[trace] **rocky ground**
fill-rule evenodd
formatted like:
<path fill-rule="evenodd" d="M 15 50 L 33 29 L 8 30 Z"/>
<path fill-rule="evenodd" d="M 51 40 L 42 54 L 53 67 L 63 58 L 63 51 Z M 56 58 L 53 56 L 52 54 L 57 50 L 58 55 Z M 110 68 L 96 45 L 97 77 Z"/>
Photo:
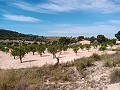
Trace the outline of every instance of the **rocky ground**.
<path fill-rule="evenodd" d="M 71 73 L 73 69 L 73 75 L 75 76 L 74 79 L 76 81 L 70 82 L 68 82 L 58 83 L 46 81 L 42 86 L 41 89 L 44 90 L 50 89 L 51 90 L 120 90 L 120 82 L 115 83 L 111 83 L 110 81 L 110 77 L 111 71 L 117 68 L 119 68 L 120 70 L 120 67 L 112 67 L 114 68 L 104 67 L 103 65 L 103 61 L 96 61 L 91 67 L 85 68 L 87 69 L 83 72 L 86 74 L 85 77 L 82 77 L 79 73 L 75 67 L 72 67 L 69 69 Z"/>

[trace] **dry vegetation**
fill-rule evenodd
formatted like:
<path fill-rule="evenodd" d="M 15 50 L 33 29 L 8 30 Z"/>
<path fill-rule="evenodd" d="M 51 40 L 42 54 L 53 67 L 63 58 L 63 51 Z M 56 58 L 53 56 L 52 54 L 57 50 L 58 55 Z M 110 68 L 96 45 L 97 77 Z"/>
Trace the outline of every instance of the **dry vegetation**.
<path fill-rule="evenodd" d="M 113 70 L 109 76 L 112 83 L 116 82 L 114 81 L 120 82 L 120 69 L 114 69 L 116 70 L 110 69 L 110 68 L 118 66 L 117 67 L 119 68 L 120 64 L 120 53 L 116 53 L 118 54 L 106 55 L 104 55 L 100 56 L 96 54 L 93 54 L 91 57 L 87 58 L 83 58 L 75 60 L 72 62 L 63 63 L 58 65 L 59 66 L 53 65 L 47 65 L 47 64 L 41 67 L 35 67 L 23 69 L 19 69 L 3 70 L 1 68 L 0 73 L 0 90 L 65 90 L 69 88 L 71 90 L 76 89 L 74 88 L 82 87 L 75 82 L 77 81 L 81 82 L 81 80 L 86 78 L 88 72 L 87 69 L 93 67 L 95 62 L 103 62 L 102 68 L 103 67 L 109 67 L 108 71 L 109 69 L 112 70 Z M 92 86 L 91 84 L 91 88 L 96 88 Z M 85 90 L 87 90 L 86 88 Z"/>

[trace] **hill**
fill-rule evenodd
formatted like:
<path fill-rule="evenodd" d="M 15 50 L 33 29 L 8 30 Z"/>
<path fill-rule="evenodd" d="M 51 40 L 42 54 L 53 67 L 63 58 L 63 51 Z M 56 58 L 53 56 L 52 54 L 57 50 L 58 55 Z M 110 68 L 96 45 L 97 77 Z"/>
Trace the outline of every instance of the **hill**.
<path fill-rule="evenodd" d="M 7 40 L 5 39 L 14 40 L 20 40 L 25 39 L 23 40 L 31 41 L 35 40 L 40 36 L 29 34 L 24 34 L 14 31 L 2 29 L 0 29 L 0 40 Z"/>

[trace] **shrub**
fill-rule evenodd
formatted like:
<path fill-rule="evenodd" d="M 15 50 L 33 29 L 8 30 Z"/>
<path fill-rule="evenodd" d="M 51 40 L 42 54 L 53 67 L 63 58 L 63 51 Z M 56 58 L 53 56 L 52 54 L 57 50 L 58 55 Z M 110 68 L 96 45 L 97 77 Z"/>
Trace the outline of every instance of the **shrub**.
<path fill-rule="evenodd" d="M 120 69 L 116 69 L 113 71 L 112 72 L 110 76 L 111 83 L 118 82 L 120 81 Z"/>
<path fill-rule="evenodd" d="M 74 61 L 74 66 L 76 66 L 77 70 L 80 71 L 87 67 L 91 66 L 93 61 L 91 58 L 83 58 L 75 60 Z"/>
<path fill-rule="evenodd" d="M 114 60 L 110 61 L 105 61 L 104 66 L 107 67 L 115 67 L 118 63 L 118 61 L 117 60 Z"/>
<path fill-rule="evenodd" d="M 105 51 L 107 49 L 106 46 L 102 46 L 98 49 L 101 51 Z"/>
<path fill-rule="evenodd" d="M 101 58 L 99 57 L 101 56 L 95 53 L 92 53 L 94 54 L 90 57 L 92 58 L 96 61 L 100 60 Z"/>

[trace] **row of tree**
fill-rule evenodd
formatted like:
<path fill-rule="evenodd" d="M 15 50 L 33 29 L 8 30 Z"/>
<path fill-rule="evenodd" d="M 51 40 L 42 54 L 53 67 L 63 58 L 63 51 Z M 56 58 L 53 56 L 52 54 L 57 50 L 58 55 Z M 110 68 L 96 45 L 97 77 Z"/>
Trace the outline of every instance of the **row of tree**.
<path fill-rule="evenodd" d="M 47 37 L 34 35 L 29 34 L 29 35 L 24 34 L 13 31 L 2 29 L 0 29 L 0 40 L 4 40 L 7 39 L 12 40 L 16 40 L 20 41 L 18 40 L 31 41 L 35 41 L 47 43 L 50 43 L 54 40 L 50 40 L 53 39 L 49 37 L 49 40 Z M 91 36 L 93 37 L 86 37 L 82 36 L 74 37 L 60 37 L 59 41 L 62 42 L 67 43 L 65 44 L 75 43 L 79 41 L 82 41 L 83 39 L 88 40 L 90 40 L 92 44 L 94 41 L 98 41 L 100 43 L 106 42 L 110 42 L 115 43 L 116 41 L 116 39 L 111 39 L 107 38 L 103 35 L 98 35 L 97 37 Z M 120 31 L 116 33 L 115 36 L 119 41 L 120 39 Z M 11 43 L 10 43 L 8 44 L 13 44 Z M 55 36 L 54 38 L 56 38 Z M 3 43 L 4 45 L 4 42 Z"/>
<path fill-rule="evenodd" d="M 27 53 L 32 52 L 34 56 L 35 52 L 39 52 L 38 53 L 42 58 L 42 56 L 45 52 L 45 50 L 46 50 L 53 55 L 53 58 L 56 58 L 56 53 L 59 52 L 60 52 L 61 55 L 62 51 L 67 51 L 68 48 L 72 48 L 76 55 L 77 55 L 78 50 L 80 49 L 82 50 L 87 49 L 88 51 L 92 48 L 90 47 L 94 47 L 95 49 L 99 46 L 100 48 L 98 49 L 102 51 L 106 50 L 106 48 L 108 45 L 112 47 L 114 44 L 112 42 L 108 44 L 106 43 L 100 43 L 96 41 L 91 44 L 83 44 L 85 45 L 79 44 L 80 45 L 74 44 L 66 44 L 66 42 L 62 41 L 58 41 L 60 42 L 54 42 L 50 44 L 44 44 L 40 43 L 42 44 L 37 44 L 37 43 L 20 46 L 12 46 L 8 47 L 0 45 L 0 50 L 7 53 L 10 52 L 12 56 L 13 55 L 15 60 L 16 57 L 19 57 L 20 59 L 21 64 L 22 62 L 22 58 L 26 55 L 24 54 L 29 54 Z"/>

